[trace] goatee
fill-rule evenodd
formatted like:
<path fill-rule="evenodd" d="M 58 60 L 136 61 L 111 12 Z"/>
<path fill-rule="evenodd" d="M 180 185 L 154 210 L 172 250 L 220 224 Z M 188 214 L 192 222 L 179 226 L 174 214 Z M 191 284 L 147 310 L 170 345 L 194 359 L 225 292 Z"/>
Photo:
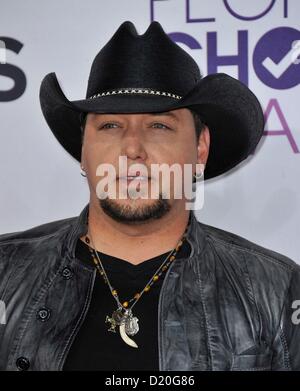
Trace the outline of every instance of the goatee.
<path fill-rule="evenodd" d="M 116 221 L 121 223 L 132 224 L 137 224 L 155 219 L 159 219 L 165 215 L 170 211 L 171 207 L 168 199 L 163 198 L 161 194 L 159 194 L 159 198 L 155 200 L 155 202 L 150 205 L 144 205 L 134 208 L 130 205 L 121 205 L 116 202 L 116 200 L 107 198 L 99 199 L 100 206 L 105 213 Z"/>

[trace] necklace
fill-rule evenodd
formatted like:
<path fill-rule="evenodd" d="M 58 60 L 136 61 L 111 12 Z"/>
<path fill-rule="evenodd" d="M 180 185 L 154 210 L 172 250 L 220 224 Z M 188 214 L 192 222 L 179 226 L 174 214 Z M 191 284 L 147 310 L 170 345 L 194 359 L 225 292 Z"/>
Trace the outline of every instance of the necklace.
<path fill-rule="evenodd" d="M 164 261 L 159 267 L 154 274 L 141 291 L 136 293 L 131 299 L 122 303 L 119 298 L 117 290 L 112 286 L 105 271 L 97 251 L 95 249 L 91 234 L 85 236 L 85 241 L 88 245 L 93 261 L 100 275 L 104 280 L 104 282 L 108 285 L 112 295 L 117 303 L 117 309 L 113 312 L 111 316 L 106 316 L 105 322 L 110 324 L 108 331 L 116 333 L 116 327 L 119 326 L 119 330 L 122 340 L 130 346 L 137 348 L 138 346 L 134 340 L 128 337 L 133 336 L 139 331 L 139 319 L 132 314 L 132 309 L 144 293 L 149 291 L 152 286 L 168 268 L 175 258 L 185 239 L 190 222 L 190 218 L 184 233 L 174 249 L 171 250 Z M 130 306 L 128 305 L 132 302 L 134 303 Z"/>

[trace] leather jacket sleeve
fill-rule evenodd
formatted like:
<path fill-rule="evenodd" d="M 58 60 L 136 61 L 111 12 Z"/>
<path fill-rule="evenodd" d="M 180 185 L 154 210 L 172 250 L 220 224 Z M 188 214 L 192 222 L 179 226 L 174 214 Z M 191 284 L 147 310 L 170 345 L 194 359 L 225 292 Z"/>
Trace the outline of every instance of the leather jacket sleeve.
<path fill-rule="evenodd" d="M 274 353 L 272 366 L 272 370 L 285 370 L 300 371 L 300 266 L 297 264 L 292 272 L 289 287 L 285 296 L 284 304 L 282 310 L 280 322 L 274 341 Z"/>

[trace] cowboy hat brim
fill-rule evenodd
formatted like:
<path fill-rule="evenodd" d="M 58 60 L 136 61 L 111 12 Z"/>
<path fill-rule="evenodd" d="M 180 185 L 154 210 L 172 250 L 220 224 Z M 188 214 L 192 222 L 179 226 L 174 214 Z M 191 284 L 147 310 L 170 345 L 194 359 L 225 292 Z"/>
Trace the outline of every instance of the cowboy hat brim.
<path fill-rule="evenodd" d="M 64 94 L 59 84 L 55 73 L 49 73 L 43 79 L 40 89 L 40 102 L 42 111 L 48 125 L 59 142 L 77 161 L 81 162 L 81 140 L 80 113 L 84 112 L 107 113 L 125 113 L 160 112 L 174 110 L 181 108 L 189 108 L 197 112 L 208 127 L 210 132 L 210 145 L 209 156 L 205 168 L 205 180 L 218 176 L 234 167 L 253 153 L 263 133 L 264 127 L 264 119 L 261 107 L 258 100 L 248 87 L 238 80 L 223 73 L 212 74 L 203 78 L 184 96 L 180 99 L 160 95 L 126 94 L 100 96 L 93 99 L 88 98 L 81 100 L 69 101 Z"/>

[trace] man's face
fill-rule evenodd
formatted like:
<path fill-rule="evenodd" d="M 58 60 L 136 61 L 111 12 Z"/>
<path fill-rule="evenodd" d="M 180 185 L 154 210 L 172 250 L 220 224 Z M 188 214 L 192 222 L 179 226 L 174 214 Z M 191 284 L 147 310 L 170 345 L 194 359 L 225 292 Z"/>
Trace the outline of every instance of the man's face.
<path fill-rule="evenodd" d="M 183 188 L 184 181 L 183 176 L 185 163 L 191 164 L 195 173 L 195 163 L 205 163 L 208 157 L 209 141 L 209 131 L 207 127 L 202 131 L 198 141 L 196 135 L 193 115 L 188 109 L 184 108 L 162 113 L 114 114 L 103 114 L 89 113 L 86 122 L 82 150 L 82 165 L 86 171 L 91 195 L 91 202 L 96 202 L 104 212 L 117 221 L 129 224 L 139 223 L 162 217 L 173 208 L 183 208 L 186 200 L 184 196 L 179 199 L 174 198 L 175 186 Z M 107 173 L 97 177 L 96 172 L 99 165 L 110 163 L 115 168 L 116 176 L 113 180 L 116 189 L 115 198 L 109 196 L 104 199 L 99 199 L 99 188 L 96 184 L 107 175 Z M 141 180 L 137 178 L 133 181 L 127 178 L 118 177 L 120 170 L 119 156 L 127 157 L 127 175 L 131 165 L 139 163 L 147 169 L 148 178 Z M 162 174 L 152 174 L 151 168 L 153 164 L 159 165 L 166 164 L 168 168 L 177 163 L 181 168 L 182 185 L 175 179 L 173 174 L 170 175 L 169 181 L 165 181 Z M 125 192 L 119 191 L 119 185 L 130 187 L 140 191 L 144 198 L 132 199 L 126 189 L 127 199 L 121 199 L 120 194 Z M 146 172 L 142 171 L 129 174 L 143 176 Z M 159 194 L 156 198 L 151 196 L 151 188 L 156 190 L 152 194 Z M 167 199 L 163 196 L 167 194 L 171 195 Z"/>

